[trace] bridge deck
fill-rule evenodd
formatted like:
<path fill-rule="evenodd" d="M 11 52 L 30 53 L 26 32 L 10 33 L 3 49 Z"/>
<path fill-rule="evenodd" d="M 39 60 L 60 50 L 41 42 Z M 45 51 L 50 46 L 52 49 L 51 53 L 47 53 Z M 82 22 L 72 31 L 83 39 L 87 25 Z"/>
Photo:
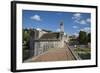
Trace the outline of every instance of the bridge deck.
<path fill-rule="evenodd" d="M 31 59 L 29 60 L 32 62 L 37 62 L 50 61 L 62 61 L 71 60 L 75 60 L 75 59 L 71 52 L 68 48 L 65 42 L 65 46 L 63 48 L 50 50 L 38 56 L 34 57 Z"/>

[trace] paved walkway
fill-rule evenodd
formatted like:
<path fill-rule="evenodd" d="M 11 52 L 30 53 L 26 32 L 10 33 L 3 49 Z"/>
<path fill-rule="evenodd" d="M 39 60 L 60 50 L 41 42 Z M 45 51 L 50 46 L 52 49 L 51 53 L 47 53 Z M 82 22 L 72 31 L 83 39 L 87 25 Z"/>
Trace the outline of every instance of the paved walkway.
<path fill-rule="evenodd" d="M 68 46 L 64 46 L 64 48 L 57 49 L 53 50 L 55 49 L 51 50 L 50 50 L 38 56 L 32 58 L 31 61 L 32 62 L 37 62 L 50 61 L 61 61 L 70 60 L 74 60 L 74 58 L 71 53 L 67 47 Z"/>

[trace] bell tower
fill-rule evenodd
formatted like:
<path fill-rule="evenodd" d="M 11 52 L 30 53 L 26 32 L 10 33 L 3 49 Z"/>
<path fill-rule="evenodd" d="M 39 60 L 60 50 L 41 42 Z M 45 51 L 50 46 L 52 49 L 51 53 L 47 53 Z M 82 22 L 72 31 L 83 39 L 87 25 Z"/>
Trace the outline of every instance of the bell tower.
<path fill-rule="evenodd" d="M 62 20 L 60 23 L 60 40 L 62 40 L 64 35 L 64 24 Z"/>
<path fill-rule="evenodd" d="M 61 21 L 60 26 L 60 32 L 63 33 L 64 33 L 64 25 L 63 21 Z"/>

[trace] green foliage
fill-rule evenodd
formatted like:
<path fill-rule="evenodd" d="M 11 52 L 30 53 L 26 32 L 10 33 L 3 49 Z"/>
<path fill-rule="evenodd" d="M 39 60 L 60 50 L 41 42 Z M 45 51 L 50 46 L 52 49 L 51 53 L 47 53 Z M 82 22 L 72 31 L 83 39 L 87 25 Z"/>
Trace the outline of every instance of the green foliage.
<path fill-rule="evenodd" d="M 80 58 L 84 60 L 85 59 L 90 59 L 91 57 L 91 49 L 87 48 L 82 48 L 84 49 L 78 48 L 74 49 L 74 50 L 78 55 Z"/>
<path fill-rule="evenodd" d="M 79 52 L 81 51 L 84 52 L 90 52 L 91 51 L 90 48 L 86 48 L 80 49 L 82 48 L 77 48 L 73 50 Z"/>
<path fill-rule="evenodd" d="M 23 50 L 23 61 L 29 58 L 29 50 Z"/>
<path fill-rule="evenodd" d="M 91 42 L 91 35 L 92 34 L 88 33 L 87 38 L 88 42 Z"/>
<path fill-rule="evenodd" d="M 27 42 L 29 41 L 29 36 L 30 34 L 28 30 L 23 29 L 23 40 Z"/>
<path fill-rule="evenodd" d="M 79 43 L 81 44 L 85 44 L 87 42 L 86 37 L 86 32 L 82 31 L 80 31 L 79 34 Z"/>
<path fill-rule="evenodd" d="M 27 29 L 23 29 L 23 61 L 29 58 L 29 43 L 30 35 L 30 31 Z"/>
<path fill-rule="evenodd" d="M 91 41 L 91 36 L 90 38 L 91 34 L 89 32 L 88 34 L 84 31 L 80 31 L 79 34 L 79 38 L 78 39 L 80 44 L 86 44 Z"/>
<path fill-rule="evenodd" d="M 83 60 L 88 59 L 92 58 L 91 57 L 90 53 L 78 53 L 78 54 Z"/>

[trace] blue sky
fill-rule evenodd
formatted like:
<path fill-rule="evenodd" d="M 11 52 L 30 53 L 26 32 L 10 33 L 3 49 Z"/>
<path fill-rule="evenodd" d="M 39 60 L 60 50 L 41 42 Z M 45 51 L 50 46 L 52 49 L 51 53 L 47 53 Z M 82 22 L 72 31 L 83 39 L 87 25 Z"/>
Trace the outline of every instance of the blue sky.
<path fill-rule="evenodd" d="M 23 28 L 28 28 L 43 29 L 50 30 L 56 32 L 58 32 L 60 27 L 59 25 L 62 20 L 64 23 L 64 32 L 69 35 L 78 35 L 79 31 L 82 30 L 88 32 L 90 32 L 91 20 L 91 15 L 90 13 L 86 13 L 72 12 L 62 12 L 46 11 L 41 11 L 27 10 L 23 10 L 22 15 L 22 22 Z"/>

